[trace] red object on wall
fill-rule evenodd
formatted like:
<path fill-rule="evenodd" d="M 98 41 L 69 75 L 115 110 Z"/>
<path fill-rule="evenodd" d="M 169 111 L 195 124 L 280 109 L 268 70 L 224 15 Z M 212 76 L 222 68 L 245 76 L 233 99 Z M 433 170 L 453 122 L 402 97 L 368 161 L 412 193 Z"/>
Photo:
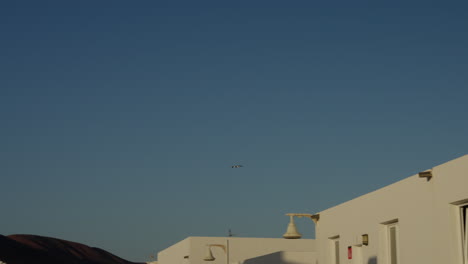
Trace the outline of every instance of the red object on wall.
<path fill-rule="evenodd" d="M 348 248 L 348 259 L 352 259 L 352 248 L 350 245 Z"/>

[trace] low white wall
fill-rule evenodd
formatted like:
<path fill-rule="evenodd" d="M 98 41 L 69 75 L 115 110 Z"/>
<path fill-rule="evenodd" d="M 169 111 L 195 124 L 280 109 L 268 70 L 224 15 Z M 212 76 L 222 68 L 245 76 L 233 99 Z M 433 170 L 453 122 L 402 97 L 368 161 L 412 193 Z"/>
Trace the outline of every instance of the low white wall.
<path fill-rule="evenodd" d="M 162 251 L 158 255 L 158 260 L 159 264 L 227 264 L 229 259 L 229 264 L 236 263 L 241 263 L 248 259 L 273 253 L 280 251 L 308 252 L 315 251 L 315 240 L 309 239 L 290 240 L 279 238 L 250 238 L 228 237 L 190 237 Z M 212 252 L 216 260 L 209 262 L 203 260 L 207 253 L 206 244 L 218 244 L 226 246 L 228 250 L 228 254 L 225 253 L 221 247 L 212 247 Z M 295 255 L 299 258 L 299 252 Z M 189 256 L 185 260 L 184 256 Z M 187 250 L 187 243 L 189 249 Z"/>

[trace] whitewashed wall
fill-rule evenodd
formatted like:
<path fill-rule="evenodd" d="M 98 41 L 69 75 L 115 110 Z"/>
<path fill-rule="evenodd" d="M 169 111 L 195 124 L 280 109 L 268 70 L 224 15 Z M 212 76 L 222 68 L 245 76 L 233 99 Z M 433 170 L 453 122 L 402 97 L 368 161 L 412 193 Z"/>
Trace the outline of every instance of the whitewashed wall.
<path fill-rule="evenodd" d="M 228 237 L 190 237 L 158 253 L 158 264 L 227 264 L 227 255 L 220 247 L 212 247 L 212 252 L 216 260 L 209 262 L 203 260 L 206 254 L 206 244 L 220 244 L 228 246 L 229 259 L 229 263 L 243 263 L 249 259 L 281 251 L 288 251 L 297 252 L 295 258 L 298 259 L 302 258 L 313 257 L 308 263 L 315 264 L 316 255 L 304 255 L 299 252 L 311 252 L 315 251 L 315 241 L 311 239 L 289 240 L 278 238 L 250 238 Z M 294 258 L 292 254 L 287 253 L 290 258 Z M 184 259 L 184 255 L 189 257 Z"/>
<path fill-rule="evenodd" d="M 383 188 L 321 212 L 316 228 L 317 249 L 319 256 L 319 264 L 333 263 L 333 257 L 331 251 L 330 239 L 339 235 L 340 247 L 340 264 L 356 263 L 371 264 L 388 264 L 385 226 L 385 222 L 397 220 L 399 228 L 399 263 L 422 264 L 439 264 L 446 263 L 461 264 L 460 226 L 457 203 L 468 200 L 468 155 L 459 158 L 436 167 L 432 169 L 433 177 L 429 180 L 415 175 Z M 362 255 L 362 259 L 348 259 L 348 246 L 353 246 L 353 253 Z M 362 234 L 369 234 L 369 246 L 361 245 L 362 239 Z"/>

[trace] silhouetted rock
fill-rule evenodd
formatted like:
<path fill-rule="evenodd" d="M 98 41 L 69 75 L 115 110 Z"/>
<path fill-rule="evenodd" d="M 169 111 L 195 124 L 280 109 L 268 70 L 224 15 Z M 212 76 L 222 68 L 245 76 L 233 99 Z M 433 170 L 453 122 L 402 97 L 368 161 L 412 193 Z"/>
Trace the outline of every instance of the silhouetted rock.
<path fill-rule="evenodd" d="M 101 249 L 87 246 L 83 244 L 73 242 L 54 238 L 32 235 L 16 235 L 4 236 L 0 235 L 0 261 L 4 261 L 8 264 L 29 264 L 33 263 L 42 264 L 135 264 L 137 263 L 127 261 Z"/>

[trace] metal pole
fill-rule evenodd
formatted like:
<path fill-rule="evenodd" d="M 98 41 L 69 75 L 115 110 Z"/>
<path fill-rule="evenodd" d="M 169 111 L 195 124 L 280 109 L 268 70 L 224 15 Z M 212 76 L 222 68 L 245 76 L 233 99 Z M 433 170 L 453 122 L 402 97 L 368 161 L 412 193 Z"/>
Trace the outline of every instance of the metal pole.
<path fill-rule="evenodd" d="M 229 239 L 227 239 L 227 247 L 226 251 L 227 257 L 227 264 L 229 264 Z"/>

